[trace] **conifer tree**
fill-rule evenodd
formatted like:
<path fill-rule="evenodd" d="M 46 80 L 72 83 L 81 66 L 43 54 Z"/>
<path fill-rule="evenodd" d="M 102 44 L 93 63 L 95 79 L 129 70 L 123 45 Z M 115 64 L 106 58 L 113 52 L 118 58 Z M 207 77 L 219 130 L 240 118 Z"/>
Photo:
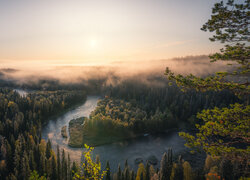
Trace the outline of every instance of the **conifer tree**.
<path fill-rule="evenodd" d="M 122 179 L 122 173 L 121 169 L 120 164 L 118 166 L 117 179 Z"/>
<path fill-rule="evenodd" d="M 107 173 L 106 172 L 105 180 L 111 180 L 111 174 L 109 161 L 107 161 L 106 166 L 106 171 Z"/>
<path fill-rule="evenodd" d="M 52 166 L 51 173 L 52 171 L 51 178 L 51 179 L 55 179 L 56 180 L 58 178 L 57 173 L 57 166 L 55 157 L 53 154 L 52 159 Z"/>
<path fill-rule="evenodd" d="M 46 158 L 49 159 L 51 155 L 51 150 L 52 148 L 50 139 L 49 139 L 46 145 Z"/>
<path fill-rule="evenodd" d="M 135 180 L 135 173 L 133 169 L 131 172 L 131 180 Z"/>
<path fill-rule="evenodd" d="M 211 76 L 205 77 L 198 77 L 191 74 L 186 76 L 180 74 L 176 76 L 168 67 L 165 73 L 169 80 L 174 80 L 177 85 L 181 87 L 183 91 L 190 89 L 195 89 L 202 92 L 209 91 L 220 91 L 227 90 L 233 93 L 242 100 L 241 104 L 237 103 L 224 108 L 217 108 L 204 110 L 200 113 L 198 113 L 197 118 L 202 120 L 202 123 L 196 125 L 198 131 L 195 136 L 184 132 L 179 134 L 187 141 L 186 146 L 194 150 L 199 151 L 202 149 L 207 153 L 214 156 L 221 156 L 235 161 L 239 161 L 239 164 L 247 164 L 249 157 L 249 148 L 247 148 L 250 136 L 249 131 L 250 131 L 249 118 L 250 109 L 249 102 L 249 91 L 250 87 L 249 80 L 250 65 L 249 61 L 250 57 L 250 48 L 249 43 L 250 39 L 249 26 L 249 16 L 250 4 L 249 0 L 240 1 L 230 0 L 217 2 L 214 5 L 211 18 L 203 26 L 200 30 L 214 32 L 214 35 L 209 39 L 212 41 L 218 41 L 222 43 L 226 43 L 224 47 L 217 53 L 210 55 L 211 62 L 220 61 L 224 62 L 231 66 L 233 71 L 219 72 Z M 242 167 L 242 172 L 244 169 L 247 174 L 246 167 Z"/>
<path fill-rule="evenodd" d="M 168 168 L 167 164 L 168 160 L 167 153 L 164 153 L 162 159 L 161 159 L 160 174 L 159 172 L 160 176 L 160 180 L 168 180 L 169 179 L 167 175 L 167 168 Z"/>
<path fill-rule="evenodd" d="M 145 180 L 150 180 L 150 167 L 148 161 L 146 164 L 146 169 L 145 167 L 146 171 L 146 176 Z"/>
<path fill-rule="evenodd" d="M 124 180 L 130 180 L 130 176 L 129 167 L 125 167 L 124 172 Z"/>
<path fill-rule="evenodd" d="M 59 145 L 57 145 L 57 169 L 58 179 L 61 179 L 61 165 L 60 152 Z"/>
<path fill-rule="evenodd" d="M 140 163 L 138 167 L 137 173 L 136 180 L 145 180 L 146 175 L 146 171 L 143 164 L 144 163 Z"/>
<path fill-rule="evenodd" d="M 78 173 L 78 169 L 79 169 L 76 163 L 77 162 L 73 162 L 71 170 L 71 176 L 72 178 L 74 174 L 77 173 Z"/>
<path fill-rule="evenodd" d="M 62 175 L 63 177 L 67 177 L 67 161 L 65 156 L 65 152 L 63 148 L 62 153 L 62 160 L 61 164 L 62 170 Z"/>
<path fill-rule="evenodd" d="M 172 157 L 172 150 L 173 149 L 169 148 L 167 153 L 164 153 L 161 161 L 161 165 L 159 174 L 160 180 L 169 180 L 171 174 L 173 162 Z"/>
<path fill-rule="evenodd" d="M 193 174 L 191 166 L 186 160 L 183 164 L 183 172 L 184 180 L 193 180 Z"/>
<path fill-rule="evenodd" d="M 69 152 L 68 155 L 67 165 L 67 169 L 68 173 L 67 171 L 68 178 L 70 180 L 72 178 L 71 173 L 71 162 Z"/>
<path fill-rule="evenodd" d="M 170 179 L 171 180 L 183 180 L 184 176 L 183 178 L 183 165 L 182 167 L 183 162 L 181 157 L 180 155 L 177 163 L 174 163 L 171 174 Z"/>

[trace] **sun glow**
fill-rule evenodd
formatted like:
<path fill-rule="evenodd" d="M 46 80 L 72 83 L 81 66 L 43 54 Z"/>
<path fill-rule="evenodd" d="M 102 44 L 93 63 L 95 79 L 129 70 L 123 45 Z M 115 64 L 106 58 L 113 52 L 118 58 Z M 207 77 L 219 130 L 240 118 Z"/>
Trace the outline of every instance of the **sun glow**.
<path fill-rule="evenodd" d="M 92 48 L 95 48 L 97 45 L 97 41 L 95 39 L 91 39 L 89 44 L 90 44 L 91 49 Z"/>

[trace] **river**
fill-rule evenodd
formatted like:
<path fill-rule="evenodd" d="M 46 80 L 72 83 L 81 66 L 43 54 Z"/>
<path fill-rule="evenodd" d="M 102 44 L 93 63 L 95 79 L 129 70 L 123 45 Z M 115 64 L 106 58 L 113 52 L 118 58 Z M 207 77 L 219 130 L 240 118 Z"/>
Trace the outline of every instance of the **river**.
<path fill-rule="evenodd" d="M 199 167 L 204 161 L 204 154 L 191 155 L 188 150 L 184 145 L 184 140 L 178 136 L 178 131 L 171 131 L 171 132 L 158 135 L 150 135 L 111 144 L 108 144 L 96 147 L 93 151 L 94 155 L 98 154 L 103 165 L 103 167 L 108 159 L 110 163 L 111 170 L 116 170 L 119 163 L 121 163 L 122 168 L 126 159 L 130 167 L 136 169 L 138 165 L 134 163 L 136 158 L 142 158 L 145 163 L 149 156 L 155 156 L 158 160 L 158 164 L 154 167 L 159 167 L 160 161 L 163 154 L 170 146 L 173 150 L 174 157 L 177 158 L 178 155 L 182 154 L 185 160 L 190 161 L 193 167 Z M 99 96 L 88 96 L 86 101 L 82 104 L 77 107 L 54 119 L 51 119 L 48 124 L 43 127 L 42 134 L 42 138 L 48 140 L 48 138 L 51 140 L 53 148 L 56 150 L 56 146 L 59 145 L 60 149 L 64 148 L 65 151 L 70 154 L 71 160 L 80 162 L 81 156 L 83 149 L 81 148 L 72 148 L 67 145 L 67 140 L 61 136 L 61 128 L 66 125 L 68 126 L 69 121 L 72 119 L 81 117 L 85 116 L 88 117 L 95 108 L 99 99 Z"/>

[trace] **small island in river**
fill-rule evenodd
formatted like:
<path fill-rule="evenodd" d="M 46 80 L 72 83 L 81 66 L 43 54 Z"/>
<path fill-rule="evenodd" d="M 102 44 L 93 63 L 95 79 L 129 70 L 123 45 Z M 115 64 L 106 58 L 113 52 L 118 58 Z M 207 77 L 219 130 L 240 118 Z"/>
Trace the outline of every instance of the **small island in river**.
<path fill-rule="evenodd" d="M 67 131 L 67 126 L 63 126 L 61 129 L 61 134 L 63 138 L 68 138 Z"/>
<path fill-rule="evenodd" d="M 85 119 L 85 117 L 80 117 L 82 118 L 72 119 L 69 123 L 69 136 L 70 136 L 68 145 L 72 147 L 82 147 L 83 145 L 83 130 Z"/>
<path fill-rule="evenodd" d="M 69 136 L 70 136 L 68 145 L 72 147 L 83 147 L 85 143 L 91 146 L 97 146 L 111 143 L 126 139 L 128 138 L 126 137 L 134 137 L 131 135 L 125 134 L 128 136 L 124 136 L 124 135 L 123 131 L 121 131 L 115 135 L 113 129 L 111 128 L 107 130 L 107 129 L 99 127 L 98 129 L 94 128 L 92 128 L 93 125 L 91 119 L 84 117 L 80 117 L 82 118 L 72 119 L 69 123 Z M 94 127 L 98 126 L 97 123 Z"/>

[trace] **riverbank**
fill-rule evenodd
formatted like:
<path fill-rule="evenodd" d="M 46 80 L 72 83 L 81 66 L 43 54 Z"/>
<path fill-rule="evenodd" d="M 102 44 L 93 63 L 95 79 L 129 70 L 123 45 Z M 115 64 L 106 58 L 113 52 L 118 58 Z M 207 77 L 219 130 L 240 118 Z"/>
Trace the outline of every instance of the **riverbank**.
<path fill-rule="evenodd" d="M 138 165 L 134 162 L 138 158 L 142 159 L 144 164 L 149 158 L 149 157 L 154 156 L 158 159 L 158 163 L 161 159 L 163 154 L 171 147 L 173 151 L 174 158 L 178 158 L 179 155 L 183 155 L 183 159 L 190 161 L 193 168 L 201 166 L 204 162 L 205 156 L 198 154 L 193 155 L 189 153 L 190 149 L 188 149 L 184 146 L 185 142 L 182 138 L 178 136 L 179 129 L 172 129 L 165 133 L 151 134 L 142 134 L 136 138 L 119 140 L 113 143 L 102 145 L 96 146 L 93 152 L 95 155 L 99 155 L 102 164 L 105 164 L 108 159 L 110 163 L 111 171 L 116 171 L 119 163 L 122 168 L 127 159 L 129 166 L 133 169 L 137 169 Z M 97 103 L 100 98 L 99 96 L 88 96 L 86 102 L 76 107 L 62 115 L 50 120 L 42 129 L 42 138 L 46 140 L 50 139 L 52 144 L 53 149 L 56 151 L 57 144 L 61 149 L 64 149 L 65 153 L 69 153 L 71 160 L 80 163 L 83 148 L 73 148 L 68 145 L 68 140 L 62 137 L 61 132 L 61 128 L 66 125 L 69 125 L 70 120 L 75 119 L 82 117 L 89 117 L 90 113 L 97 107 Z M 159 167 L 159 162 L 155 167 L 155 168 Z M 180 130 L 183 131 L 184 129 Z"/>

